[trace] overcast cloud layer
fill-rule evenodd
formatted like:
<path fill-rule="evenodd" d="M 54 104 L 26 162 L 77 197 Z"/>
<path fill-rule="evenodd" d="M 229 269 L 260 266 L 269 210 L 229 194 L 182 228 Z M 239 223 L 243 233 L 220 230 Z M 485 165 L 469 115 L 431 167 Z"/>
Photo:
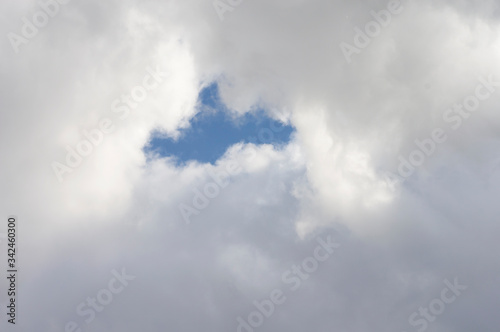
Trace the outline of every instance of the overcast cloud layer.
<path fill-rule="evenodd" d="M 34 29 L 24 27 L 43 7 L 36 1 L 1 1 L 0 6 L 0 165 L 0 232 L 6 234 L 7 215 L 18 216 L 19 292 L 17 326 L 7 323 L 7 281 L 0 282 L 0 331 L 78 331 L 71 321 L 83 331 L 218 331 L 363 332 L 367 331 L 498 332 L 500 204 L 500 8 L 497 1 L 402 1 L 399 5 L 386 1 L 287 0 L 219 1 L 198 0 L 128 1 L 62 0 L 48 9 L 47 24 Z M 285 147 L 262 144 L 236 144 L 214 165 L 193 162 L 179 167 L 173 160 L 143 153 L 154 130 L 176 139 L 200 109 L 197 96 L 202 89 L 217 81 L 223 102 L 235 117 L 260 108 L 297 130 Z M 78 307 L 110 285 L 123 268 L 130 278 L 108 304 L 90 314 L 78 314 Z M 91 131 L 104 126 L 111 129 L 76 166 L 61 173 L 61 165 L 67 165 L 68 149 L 76 149 Z M 278 288 L 283 294 L 270 316 L 249 315 Z M 130 106 L 120 99 L 146 83 L 144 100 Z M 326 240 L 337 243 L 334 249 L 323 262 L 315 258 L 316 248 Z M 2 276 L 7 268 L 7 241 L 0 237 Z M 304 264 L 313 270 L 302 278 L 289 271 Z M 229 169 L 236 171 L 219 186 L 213 177 Z M 374 37 L 357 35 L 369 25 L 381 28 Z M 218 189 L 213 198 L 199 199 L 207 185 Z M 394 11 L 375 26 L 374 13 Z"/>

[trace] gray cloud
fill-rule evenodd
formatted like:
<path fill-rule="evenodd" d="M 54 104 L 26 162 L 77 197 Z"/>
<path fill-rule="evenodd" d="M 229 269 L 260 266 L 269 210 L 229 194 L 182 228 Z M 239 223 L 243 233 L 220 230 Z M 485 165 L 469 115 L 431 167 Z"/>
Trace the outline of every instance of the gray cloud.
<path fill-rule="evenodd" d="M 480 76 L 500 81 L 498 4 L 494 1 L 401 2 L 404 9 L 348 64 L 339 44 L 355 40 L 355 26 L 363 29 L 376 13 L 388 7 L 387 1 L 243 1 L 221 21 L 211 1 L 109 1 L 105 3 L 73 0 L 59 7 L 59 11 L 16 54 L 6 34 L 22 34 L 23 16 L 30 20 L 41 7 L 34 0 L 1 4 L 0 107 L 1 194 L 0 209 L 4 217 L 15 213 L 19 218 L 19 312 L 17 329 L 25 331 L 64 331 L 67 323 L 74 320 L 84 331 L 237 331 L 237 316 L 245 317 L 277 287 L 283 290 L 287 299 L 256 331 L 418 331 L 421 326 L 411 326 L 409 316 L 441 296 L 445 281 L 457 279 L 468 288 L 429 325 L 427 331 L 497 331 L 498 285 L 498 196 L 499 92 L 493 93 L 454 131 L 442 114 L 474 93 Z M 197 96 L 203 85 L 218 81 L 223 101 L 237 115 L 261 106 L 275 117 L 291 123 L 298 131 L 286 147 L 239 145 L 231 147 L 214 169 L 221 170 L 226 161 L 237 161 L 243 169 L 187 226 L 177 207 L 193 199 L 193 189 L 212 181 L 204 166 L 195 162 L 179 168 L 168 159 L 144 155 L 142 149 L 154 129 L 175 137 L 197 112 Z M 60 184 L 50 163 L 65 160 L 67 146 L 74 146 L 105 117 L 112 119 L 116 129 Z M 112 108 L 112 102 L 142 82 L 146 67 L 159 65 L 168 74 L 164 82 L 122 122 Z M 342 246 L 294 291 L 281 279 L 284 272 L 311 256 L 317 244 L 315 238 L 332 235 Z M 404 182 L 388 183 L 385 173 L 397 173 L 400 155 L 406 157 L 417 148 L 415 140 L 428 138 L 436 128 L 443 128 L 449 137 Z M 113 273 L 123 268 L 136 278 L 88 323 L 76 311 L 79 304 L 107 289 Z M 5 320 L 6 293 L 1 291 L 1 330 L 14 330 Z M 6 269 L 6 242 L 1 238 L 1 269 Z"/>

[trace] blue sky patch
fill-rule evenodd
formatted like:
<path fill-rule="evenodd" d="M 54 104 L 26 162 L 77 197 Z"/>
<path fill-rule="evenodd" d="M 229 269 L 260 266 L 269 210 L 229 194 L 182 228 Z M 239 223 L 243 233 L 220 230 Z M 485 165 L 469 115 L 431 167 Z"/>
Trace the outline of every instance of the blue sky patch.
<path fill-rule="evenodd" d="M 188 161 L 193 160 L 204 163 L 213 163 L 221 157 L 229 147 L 239 142 L 261 144 L 283 145 L 288 143 L 294 130 L 292 126 L 286 125 L 267 116 L 263 109 L 236 118 L 232 118 L 229 111 L 220 100 L 217 83 L 215 83 L 201 90 L 199 97 L 200 112 L 191 120 L 191 126 L 183 131 L 180 138 L 176 141 L 154 133 L 149 143 L 145 148 L 145 152 L 154 152 L 162 156 L 175 156 L 178 164 L 183 164 Z"/>

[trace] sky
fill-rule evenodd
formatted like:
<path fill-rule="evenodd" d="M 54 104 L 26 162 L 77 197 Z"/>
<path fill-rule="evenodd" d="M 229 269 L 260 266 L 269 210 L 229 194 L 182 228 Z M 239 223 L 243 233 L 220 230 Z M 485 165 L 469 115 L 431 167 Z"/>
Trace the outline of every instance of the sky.
<path fill-rule="evenodd" d="M 0 330 L 50 332 L 214 331 L 361 332 L 498 332 L 500 291 L 498 283 L 500 164 L 500 9 L 498 1 L 266 0 L 107 0 L 0 1 L 0 137 L 0 271 L 8 277 L 8 217 L 16 219 L 16 296 L 9 295 L 10 279 L 0 280 Z M 15 299 L 15 325 L 8 306 Z"/>
<path fill-rule="evenodd" d="M 293 127 L 278 120 L 270 118 L 264 110 L 256 109 L 243 115 L 235 117 L 224 105 L 220 100 L 217 84 L 213 83 L 200 91 L 198 102 L 198 113 L 190 120 L 190 126 L 181 132 L 180 137 L 175 138 L 162 135 L 161 131 L 153 133 L 145 149 L 146 154 L 155 154 L 165 157 L 174 157 L 177 165 L 182 165 L 192 161 L 197 161 L 201 163 L 215 163 L 226 151 L 231 146 L 238 143 L 271 144 L 278 148 L 287 144 L 293 131 Z"/>

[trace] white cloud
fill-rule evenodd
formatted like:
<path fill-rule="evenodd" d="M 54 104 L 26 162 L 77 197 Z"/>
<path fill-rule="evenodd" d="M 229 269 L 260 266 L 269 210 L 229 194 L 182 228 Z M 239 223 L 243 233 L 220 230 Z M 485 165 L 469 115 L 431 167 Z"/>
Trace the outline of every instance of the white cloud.
<path fill-rule="evenodd" d="M 427 137 L 436 127 L 444 127 L 443 112 L 473 93 L 479 78 L 492 76 L 500 82 L 498 4 L 494 2 L 439 1 L 431 4 L 404 0 L 404 10 L 348 65 L 338 45 L 353 38 L 353 28 L 371 20 L 370 11 L 386 8 L 386 1 L 244 1 L 221 22 L 210 1 L 119 1 L 71 1 L 16 55 L 7 38 L 1 39 L 0 90 L 1 214 L 19 216 L 20 276 L 19 329 L 62 332 L 67 321 L 77 321 L 87 331 L 236 330 L 236 318 L 254 310 L 253 301 L 263 299 L 280 284 L 281 273 L 312 253 L 315 235 L 336 228 L 342 247 L 257 330 L 262 331 L 412 331 L 407 317 L 438 295 L 444 279 L 458 278 L 470 288 L 431 325 L 428 331 L 497 331 L 498 317 L 491 313 L 498 305 L 498 210 L 497 161 L 500 94 L 495 93 L 457 130 L 403 183 L 387 184 L 384 173 L 397 173 L 399 155 L 408 155 L 415 147 L 414 140 Z M 260 106 L 297 129 L 290 143 L 281 149 L 268 145 L 237 144 L 213 168 L 219 171 L 227 161 L 238 161 L 243 170 L 187 226 L 178 210 L 179 203 L 192 201 L 194 189 L 212 181 L 204 165 L 194 162 L 178 168 L 170 159 L 144 155 L 142 149 L 155 129 L 175 138 L 195 114 L 199 90 L 213 80 L 219 81 L 223 102 L 239 115 Z M 74 146 L 104 117 L 111 118 L 116 129 L 60 184 L 51 168 L 52 161 L 65 161 L 65 145 Z M 138 278 L 86 327 L 75 311 L 77 305 L 107 285 L 112 270 L 124 268 Z M 168 73 L 163 83 L 123 121 L 111 109 L 112 102 L 142 82 L 147 66 L 158 65 Z M 15 4 L 1 3 L 1 32 L 21 31 L 22 19 L 40 8 L 34 1 L 22 1 Z M 2 317 L 0 328 L 8 330 Z"/>

